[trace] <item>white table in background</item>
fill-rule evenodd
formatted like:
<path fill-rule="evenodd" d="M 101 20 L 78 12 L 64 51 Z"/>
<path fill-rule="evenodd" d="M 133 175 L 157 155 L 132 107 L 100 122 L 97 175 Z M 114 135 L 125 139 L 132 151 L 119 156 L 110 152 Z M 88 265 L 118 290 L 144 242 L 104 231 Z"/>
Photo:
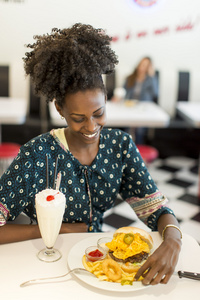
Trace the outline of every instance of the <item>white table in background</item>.
<path fill-rule="evenodd" d="M 200 102 L 195 102 L 181 101 L 177 103 L 177 109 L 179 113 L 185 120 L 187 122 L 194 127 L 199 128 L 200 126 Z"/>
<path fill-rule="evenodd" d="M 30 279 L 46 277 L 57 276 L 64 274 L 68 271 L 68 256 L 71 248 L 77 243 L 89 237 L 94 237 L 96 242 L 100 237 L 108 235 L 105 233 L 75 233 L 73 234 L 64 234 L 59 236 L 55 246 L 62 252 L 63 256 L 59 261 L 52 263 L 46 263 L 39 260 L 36 255 L 39 250 L 44 246 L 42 239 L 40 239 L 3 245 L 0 245 L 0 276 L 1 298 L 5 300 L 9 299 L 22 300 L 33 299 L 64 300 L 68 299 L 79 300 L 85 299 L 106 300 L 114 300 L 118 299 L 122 300 L 135 298 L 143 300 L 175 300 L 179 299 L 183 300 L 194 299 L 198 299 L 200 290 L 200 281 L 183 278 L 179 279 L 178 275 L 174 274 L 167 285 L 162 285 L 150 286 L 144 289 L 132 291 L 124 292 L 109 291 L 97 288 L 82 281 L 73 274 L 58 280 L 61 282 L 52 282 L 29 286 L 23 288 L 19 287 L 21 283 Z M 200 248 L 197 242 L 189 235 L 183 233 L 183 244 L 176 270 L 182 270 L 200 273 Z M 161 241 L 161 236 L 156 232 L 152 233 L 153 241 L 158 245 Z M 85 249 L 80 249 L 82 257 Z"/>
<path fill-rule="evenodd" d="M 1 125 L 4 124 L 22 124 L 24 123 L 26 119 L 27 109 L 27 102 L 25 99 L 8 97 L 0 97 L 0 143 L 1 141 Z"/>
<path fill-rule="evenodd" d="M 106 105 L 106 109 L 107 119 L 106 126 L 111 127 L 147 127 L 151 128 L 166 127 L 168 126 L 170 120 L 170 116 L 158 105 L 152 102 L 141 102 L 135 101 L 129 102 L 129 105 L 124 103 L 119 103 L 107 101 Z M 65 126 L 67 121 L 62 120 L 54 105 L 54 103 L 50 103 L 49 107 L 50 111 L 51 121 L 53 125 L 60 126 Z"/>
<path fill-rule="evenodd" d="M 177 109 L 179 113 L 185 120 L 190 125 L 195 128 L 200 128 L 200 102 L 195 102 L 181 101 L 177 103 Z M 198 189 L 198 196 L 200 200 L 200 152 L 199 154 L 199 165 L 198 169 L 199 169 L 198 173 L 199 178 Z"/>

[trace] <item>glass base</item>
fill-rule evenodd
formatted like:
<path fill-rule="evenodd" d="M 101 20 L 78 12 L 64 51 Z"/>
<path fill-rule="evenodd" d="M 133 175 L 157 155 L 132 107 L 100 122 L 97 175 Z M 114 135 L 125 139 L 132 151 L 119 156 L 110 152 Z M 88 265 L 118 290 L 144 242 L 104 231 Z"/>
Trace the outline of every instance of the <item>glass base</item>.
<path fill-rule="evenodd" d="M 58 260 L 62 257 L 62 255 L 59 251 L 59 250 L 52 248 L 46 248 L 39 251 L 39 253 L 37 255 L 40 260 L 46 262 L 54 262 Z"/>

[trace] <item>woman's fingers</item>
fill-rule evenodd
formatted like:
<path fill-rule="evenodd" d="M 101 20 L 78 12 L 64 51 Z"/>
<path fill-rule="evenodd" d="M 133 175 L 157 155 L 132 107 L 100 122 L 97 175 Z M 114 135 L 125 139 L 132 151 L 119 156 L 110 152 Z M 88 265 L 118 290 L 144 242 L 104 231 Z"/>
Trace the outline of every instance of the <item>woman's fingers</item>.
<path fill-rule="evenodd" d="M 140 266 L 140 268 L 137 272 L 135 276 L 135 280 L 138 280 L 142 275 L 142 277 L 146 277 L 146 276 L 148 273 L 150 269 L 150 264 L 148 259 L 141 268 Z"/>
<path fill-rule="evenodd" d="M 167 272 L 166 269 L 160 270 L 162 269 L 152 268 L 150 269 L 149 269 L 141 275 L 144 279 L 143 278 L 142 283 L 145 285 L 150 285 L 148 284 L 155 285 L 160 283 L 165 284 L 169 281 L 169 280 L 173 273 L 174 272 Z"/>

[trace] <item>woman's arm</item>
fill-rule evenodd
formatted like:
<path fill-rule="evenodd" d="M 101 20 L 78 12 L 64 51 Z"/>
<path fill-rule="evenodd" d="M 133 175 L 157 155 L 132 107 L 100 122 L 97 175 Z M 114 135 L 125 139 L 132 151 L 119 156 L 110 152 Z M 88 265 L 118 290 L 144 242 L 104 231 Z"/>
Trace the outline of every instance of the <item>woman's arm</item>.
<path fill-rule="evenodd" d="M 9 243 L 24 241 L 39 238 L 41 238 L 41 236 L 38 225 L 34 225 L 16 224 L 7 224 L 5 225 L 0 227 L 0 244 L 4 244 Z M 87 225 L 84 223 L 73 223 L 75 224 L 67 223 L 63 223 L 61 227 L 60 233 L 72 233 L 83 232 L 87 232 Z"/>
<path fill-rule="evenodd" d="M 168 227 L 165 231 L 164 236 L 164 240 L 161 244 L 156 250 L 148 259 L 145 264 L 141 267 L 136 276 L 136 280 L 141 276 L 145 277 L 142 282 L 146 285 L 150 284 L 154 285 L 160 283 L 167 283 L 174 272 L 176 264 L 177 264 L 182 242 L 181 241 L 181 235 L 180 231 L 176 228 L 172 227 Z M 178 227 L 178 223 L 176 219 L 173 215 L 169 214 L 164 214 L 159 217 L 158 222 L 158 230 L 161 235 L 165 227 L 170 224 L 174 225 Z"/>
<path fill-rule="evenodd" d="M 176 226 L 179 227 L 179 224 L 176 218 L 171 214 L 164 214 L 160 216 L 158 220 L 158 225 L 157 223 L 159 233 L 162 235 L 163 231 L 167 225 L 171 224 Z M 166 229 L 164 234 L 164 238 L 165 242 L 167 239 L 174 237 L 172 238 L 179 240 L 177 241 L 181 242 L 181 235 L 180 231 L 175 228 L 171 227 L 170 227 Z"/>
<path fill-rule="evenodd" d="M 75 233 L 84 232 L 88 232 L 88 226 L 84 223 L 63 223 L 61 227 L 60 233 L 62 234 L 63 233 Z"/>
<path fill-rule="evenodd" d="M 41 237 L 38 225 L 34 225 L 16 224 L 7 224 L 5 225 L 0 227 L 0 244 L 5 244 L 7 243 L 18 242 L 33 239 L 39 238 Z"/>

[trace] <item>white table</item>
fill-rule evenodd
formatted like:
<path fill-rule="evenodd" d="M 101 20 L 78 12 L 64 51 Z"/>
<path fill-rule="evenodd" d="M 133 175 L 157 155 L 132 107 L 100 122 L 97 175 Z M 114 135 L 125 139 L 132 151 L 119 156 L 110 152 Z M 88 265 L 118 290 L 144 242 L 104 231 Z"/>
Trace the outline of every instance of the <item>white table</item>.
<path fill-rule="evenodd" d="M 191 125 L 196 128 L 200 127 L 200 102 L 193 102 L 181 101 L 177 103 L 177 109 L 180 115 Z"/>
<path fill-rule="evenodd" d="M 7 97 L 0 97 L 0 143 L 1 141 L 1 125 L 4 124 L 22 124 L 24 123 L 26 119 L 27 109 L 27 103 L 26 99 L 17 98 Z"/>
<path fill-rule="evenodd" d="M 177 103 L 177 108 L 178 112 L 186 121 L 190 125 L 195 128 L 200 128 L 200 102 L 191 102 L 181 101 Z M 199 200 L 200 198 L 200 153 L 199 155 L 199 173 L 198 171 L 199 177 L 198 194 Z"/>
<path fill-rule="evenodd" d="M 160 127 L 167 127 L 170 121 L 170 117 L 161 107 L 156 104 L 152 102 L 141 102 L 135 101 L 120 103 L 112 102 L 107 100 L 106 109 L 107 119 L 106 126 L 115 127 L 153 127 L 151 128 Z M 54 103 L 50 103 L 49 107 L 50 111 L 51 120 L 54 125 L 59 126 L 65 126 L 67 121 L 62 120 L 54 105 Z"/>
<path fill-rule="evenodd" d="M 180 279 L 177 275 L 173 275 L 169 283 L 165 285 L 150 286 L 144 289 L 130 292 L 118 292 L 99 289 L 81 281 L 73 274 L 66 277 L 57 282 L 34 285 L 21 288 L 19 284 L 30 279 L 62 275 L 68 271 L 67 261 L 70 250 L 75 244 L 89 237 L 95 236 L 95 240 L 107 234 L 103 233 L 77 233 L 75 234 L 64 234 L 59 236 L 56 243 L 56 247 L 62 252 L 63 256 L 59 261 L 52 263 L 45 263 L 39 260 L 36 256 L 37 252 L 43 247 L 43 243 L 41 239 L 4 245 L 0 245 L 0 276 L 1 298 L 5 300 L 9 299 L 22 300 L 33 299 L 64 300 L 68 299 L 79 300 L 90 299 L 101 300 L 132 299 L 135 297 L 142 300 L 151 300 L 156 299 L 165 300 L 175 300 L 179 299 L 183 300 L 194 299 L 198 299 L 200 288 L 200 281 L 182 278 Z M 192 271 L 200 273 L 200 248 L 197 242 L 189 235 L 183 234 L 183 244 L 178 264 L 176 270 Z M 154 232 L 152 235 L 153 239 L 160 243 L 161 239 L 158 233 Z"/>

